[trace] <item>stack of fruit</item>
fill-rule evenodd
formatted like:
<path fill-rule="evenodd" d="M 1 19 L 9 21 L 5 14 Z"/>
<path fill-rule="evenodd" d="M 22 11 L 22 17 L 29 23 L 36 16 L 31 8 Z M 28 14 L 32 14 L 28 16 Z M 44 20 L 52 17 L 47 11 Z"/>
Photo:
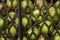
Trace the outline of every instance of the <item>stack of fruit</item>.
<path fill-rule="evenodd" d="M 60 18 L 59 19 L 60 15 L 59 17 L 60 13 L 60 8 L 59 4 L 60 6 L 59 1 L 56 1 L 54 5 L 53 5 L 48 9 L 44 6 L 42 6 L 39 10 L 38 6 L 35 6 L 35 2 L 34 4 L 31 0 L 28 0 L 28 3 L 26 0 L 22 0 L 21 2 L 21 6 L 23 10 L 22 9 L 22 14 L 25 14 L 23 15 L 22 16 L 22 20 L 21 18 L 22 22 L 22 25 L 24 29 L 23 28 L 23 33 L 27 34 L 28 35 L 23 35 L 23 40 L 28 40 L 28 39 L 32 40 L 36 40 L 36 39 L 39 40 L 46 40 L 44 39 L 48 40 L 52 40 L 51 37 L 52 36 L 55 36 L 53 37 L 54 39 L 55 40 L 60 40 L 60 34 L 59 36 L 60 30 L 60 24 L 59 26 L 60 23 L 59 24 Z M 4 7 L 2 6 L 5 6 L 1 3 L 0 2 L 1 6 L 0 4 L 1 16 L 4 16 L 3 17 L 3 18 L 1 17 L 0 18 L 0 29 L 2 26 L 2 33 L 4 35 L 8 34 L 9 35 L 8 33 L 10 33 L 11 36 L 14 37 L 17 31 L 17 29 L 15 29 L 20 27 L 18 27 L 19 25 L 19 18 L 15 16 L 19 13 L 15 11 L 19 10 L 18 9 L 18 0 L 14 0 L 11 2 L 10 0 L 6 0 L 5 5 L 6 6 L 7 10 L 6 11 Z M 7 16 L 8 15 L 8 16 L 5 21 L 3 19 L 4 18 Z M 6 28 L 4 26 L 4 24 L 6 24 L 8 27 Z M 6 40 L 12 40 L 10 38 L 6 38 Z M 1 36 L 1 38 L 0 39 L 3 40 L 5 39 Z M 20 40 L 20 36 L 19 36 L 17 40 Z M 11 8 L 12 7 L 13 10 L 12 11 Z M 14 25 L 11 24 L 12 22 L 13 24 Z M 9 24 L 10 25 L 10 29 L 9 26 Z M 10 9 L 11 10 L 9 10 L 7 9 Z M 8 13 L 6 12 L 8 11 Z M 3 22 L 7 22 L 5 23 Z M 57 24 L 58 26 L 56 26 Z M 4 30 L 3 28 L 5 28 Z M 49 36 L 50 34 L 51 36 Z M 18 10 L 15 10 L 16 9 Z M 24 17 L 24 15 L 25 15 L 25 16 Z M 20 30 L 20 29 L 19 28 L 19 30 Z M 58 30 L 57 31 L 57 29 L 58 29 Z M 43 35 L 42 36 L 42 34 L 43 34 Z M 48 37 L 49 37 L 49 38 L 48 39 Z M 39 39 L 37 39 L 37 38 L 38 38 Z"/>

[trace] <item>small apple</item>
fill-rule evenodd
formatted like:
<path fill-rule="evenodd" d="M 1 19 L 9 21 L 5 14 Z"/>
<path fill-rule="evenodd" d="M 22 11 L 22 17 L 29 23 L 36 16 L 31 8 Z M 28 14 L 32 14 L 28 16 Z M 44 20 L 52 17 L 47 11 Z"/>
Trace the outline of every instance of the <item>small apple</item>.
<path fill-rule="evenodd" d="M 12 11 L 10 12 L 9 13 L 10 17 L 13 18 L 14 17 L 16 13 Z"/>
<path fill-rule="evenodd" d="M 40 30 L 38 28 L 34 27 L 34 32 L 37 36 L 40 32 Z"/>
<path fill-rule="evenodd" d="M 21 2 L 21 7 L 24 8 L 26 8 L 27 4 L 27 2 L 28 1 L 24 0 Z"/>
<path fill-rule="evenodd" d="M 27 31 L 28 34 L 30 35 L 32 32 L 32 28 L 29 28 Z"/>
<path fill-rule="evenodd" d="M 12 4 L 15 9 L 18 5 L 18 1 L 16 0 L 14 0 Z"/>
<path fill-rule="evenodd" d="M 11 6 L 11 2 L 12 1 L 8 0 L 6 2 L 7 7 L 10 8 Z"/>
<path fill-rule="evenodd" d="M 24 0 L 21 2 L 21 7 L 24 8 L 26 8 L 27 4 L 27 2 L 28 1 Z M 28 3 L 29 7 L 33 7 L 33 3 L 29 0 L 29 5 Z"/>
<path fill-rule="evenodd" d="M 11 26 L 10 31 L 11 35 L 14 36 L 16 32 L 16 28 L 13 26 Z"/>
<path fill-rule="evenodd" d="M 37 39 L 36 38 L 34 34 L 32 34 L 30 39 L 33 40 Z"/>
<path fill-rule="evenodd" d="M 25 17 L 23 17 L 22 20 L 22 25 L 25 26 L 28 24 L 28 19 Z"/>
<path fill-rule="evenodd" d="M 33 14 L 35 17 L 39 15 L 39 9 L 35 9 L 33 12 Z"/>
<path fill-rule="evenodd" d="M 4 21 L 0 16 L 0 26 L 1 28 L 4 24 Z"/>
<path fill-rule="evenodd" d="M 56 12 L 54 7 L 50 7 L 49 10 L 49 14 L 52 16 L 54 16 Z"/>
<path fill-rule="evenodd" d="M 59 5 L 59 1 L 56 1 L 55 6 L 58 7 Z"/>
<path fill-rule="evenodd" d="M 48 27 L 44 24 L 42 27 L 42 32 L 44 33 L 48 33 Z"/>
<path fill-rule="evenodd" d="M 27 39 L 24 35 L 23 40 L 27 40 Z"/>
<path fill-rule="evenodd" d="M 54 37 L 54 40 L 60 40 L 60 35 L 58 34 L 57 33 Z"/>

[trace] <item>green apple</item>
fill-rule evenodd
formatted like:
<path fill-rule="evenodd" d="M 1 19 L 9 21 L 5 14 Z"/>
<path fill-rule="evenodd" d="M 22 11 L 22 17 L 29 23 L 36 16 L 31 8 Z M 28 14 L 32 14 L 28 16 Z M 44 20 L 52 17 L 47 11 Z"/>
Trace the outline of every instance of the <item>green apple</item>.
<path fill-rule="evenodd" d="M 57 12 L 60 16 L 60 7 L 57 8 Z"/>
<path fill-rule="evenodd" d="M 12 11 L 10 12 L 9 13 L 10 17 L 13 18 L 14 17 L 16 13 Z"/>
<path fill-rule="evenodd" d="M 1 28 L 4 24 L 4 21 L 0 16 L 0 26 Z"/>
<path fill-rule="evenodd" d="M 12 11 L 11 12 L 9 12 L 9 16 L 7 18 L 11 22 L 12 20 L 10 19 L 14 17 L 16 13 Z M 9 17 L 9 16 L 11 16 Z M 10 18 L 10 17 L 12 17 Z"/>
<path fill-rule="evenodd" d="M 30 39 L 33 40 L 37 39 L 36 38 L 34 34 L 32 34 Z"/>
<path fill-rule="evenodd" d="M 56 1 L 55 6 L 58 7 L 59 5 L 59 1 Z"/>
<path fill-rule="evenodd" d="M 37 19 L 39 23 L 41 23 L 43 19 L 42 16 L 38 16 L 40 17 Z"/>
<path fill-rule="evenodd" d="M 27 39 L 24 35 L 23 40 L 27 40 Z"/>
<path fill-rule="evenodd" d="M 30 35 L 32 32 L 32 28 L 29 28 L 27 31 L 28 34 Z"/>
<path fill-rule="evenodd" d="M 48 33 L 48 27 L 44 24 L 42 27 L 42 32 L 44 33 Z"/>
<path fill-rule="evenodd" d="M 11 7 L 11 2 L 12 1 L 8 0 L 6 2 L 7 7 Z"/>
<path fill-rule="evenodd" d="M 23 17 L 22 20 L 22 25 L 25 26 L 28 24 L 28 19 L 25 17 Z"/>
<path fill-rule="evenodd" d="M 55 16 L 54 15 L 56 12 L 54 7 L 50 7 L 49 9 L 49 13 L 51 16 Z"/>
<path fill-rule="evenodd" d="M 23 0 L 21 3 L 21 7 L 24 8 L 26 8 L 27 4 L 27 1 L 25 0 Z M 31 7 L 33 7 L 33 3 L 29 0 L 29 4 L 28 5 Z"/>
<path fill-rule="evenodd" d="M 15 9 L 18 5 L 18 1 L 16 0 L 14 0 L 12 4 Z"/>
<path fill-rule="evenodd" d="M 21 7 L 24 8 L 26 8 L 27 4 L 27 2 L 28 1 L 24 0 L 21 2 Z"/>
<path fill-rule="evenodd" d="M 60 35 L 58 34 L 57 33 L 54 37 L 54 40 L 60 40 Z"/>
<path fill-rule="evenodd" d="M 10 31 L 10 32 L 13 37 L 16 33 L 16 28 L 13 26 L 11 26 Z"/>
<path fill-rule="evenodd" d="M 59 22 L 60 19 L 56 14 L 53 19 L 55 22 L 55 23 Z"/>
<path fill-rule="evenodd" d="M 37 36 L 40 32 L 40 30 L 38 28 L 34 27 L 34 32 Z"/>
<path fill-rule="evenodd" d="M 39 9 L 35 9 L 33 12 L 34 17 L 35 16 L 38 16 L 39 14 Z"/>

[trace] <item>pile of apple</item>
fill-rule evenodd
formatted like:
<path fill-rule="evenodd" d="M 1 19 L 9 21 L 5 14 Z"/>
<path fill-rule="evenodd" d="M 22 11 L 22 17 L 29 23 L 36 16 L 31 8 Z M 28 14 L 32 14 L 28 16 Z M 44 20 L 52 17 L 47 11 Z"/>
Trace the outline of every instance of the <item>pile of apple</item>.
<path fill-rule="evenodd" d="M 24 15 L 22 15 L 22 19 L 21 20 L 22 20 L 22 25 L 26 30 L 23 31 L 23 32 L 26 31 L 26 34 L 29 34 L 27 36 L 29 36 L 30 40 L 35 40 L 37 38 L 37 36 L 39 36 L 38 38 L 38 40 L 45 40 L 45 38 L 44 35 L 47 37 L 49 33 L 51 33 L 51 35 L 55 36 L 53 38 L 54 38 L 54 40 L 60 40 L 60 35 L 58 34 L 58 32 L 60 33 L 60 25 L 56 26 L 59 23 L 60 19 L 58 15 L 60 15 L 60 6 L 59 6 L 60 4 L 59 4 L 59 1 L 58 1 L 54 4 L 54 6 L 51 6 L 49 9 L 45 8 L 45 6 L 42 7 L 40 10 L 37 6 L 34 7 L 35 4 L 32 3 L 32 1 L 30 0 L 28 2 L 26 0 L 23 0 L 21 1 L 21 8 L 24 9 L 24 11 L 22 10 L 23 11 L 22 14 L 25 14 L 25 16 Z M 19 25 L 19 18 L 18 17 L 15 17 L 18 13 L 15 12 L 15 10 L 13 11 L 13 10 L 9 10 L 8 14 L 7 14 L 7 11 L 4 9 L 3 10 L 1 9 L 2 11 L 1 11 L 1 15 L 4 17 L 5 17 L 6 15 L 9 15 L 6 19 L 5 21 L 3 20 L 3 18 L 0 17 L 0 27 L 4 27 L 4 22 L 7 22 L 5 24 L 8 25 L 7 27 L 8 27 L 9 25 L 11 25 L 10 27 L 11 27 L 10 30 L 8 30 L 8 28 L 6 28 L 6 30 L 2 30 L 2 34 L 4 35 L 5 33 L 8 34 L 9 31 L 11 35 L 14 37 L 15 34 L 16 34 L 17 29 L 16 29 L 18 26 Z M 18 0 L 13 0 L 12 4 L 10 0 L 6 0 L 6 3 L 5 4 L 6 4 L 7 9 L 12 7 L 14 9 L 14 8 L 17 8 L 18 5 Z M 28 38 L 25 35 L 23 36 L 23 40 L 28 40 Z M 11 25 L 11 24 L 13 20 L 12 19 L 14 19 L 14 25 Z M 50 35 L 49 38 L 46 39 L 49 40 L 49 38 L 51 39 Z M 2 39 L 1 40 L 4 40 L 3 37 L 1 37 Z M 10 40 L 8 37 L 7 40 Z M 20 40 L 18 36 L 18 40 Z M 42 33 L 40 36 L 39 35 L 41 33 Z M 57 16 L 56 14 L 58 14 Z M 58 30 L 56 30 L 58 28 Z M 44 35 L 41 35 L 44 34 Z M 48 15 L 46 16 L 46 15 Z M 57 31 L 59 31 L 57 32 Z M 36 36 L 36 35 L 38 35 Z M 16 27 L 16 28 L 15 28 Z M 46 35 L 47 34 L 47 35 Z"/>

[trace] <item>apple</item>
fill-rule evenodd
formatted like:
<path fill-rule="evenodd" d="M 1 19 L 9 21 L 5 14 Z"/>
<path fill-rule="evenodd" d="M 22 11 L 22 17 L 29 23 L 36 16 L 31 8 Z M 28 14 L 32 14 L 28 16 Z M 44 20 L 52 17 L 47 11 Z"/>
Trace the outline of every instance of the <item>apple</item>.
<path fill-rule="evenodd" d="M 14 36 L 16 32 L 16 28 L 13 26 L 11 26 L 10 31 L 11 35 Z"/>
<path fill-rule="evenodd" d="M 23 40 L 27 40 L 27 39 L 24 35 Z"/>
<path fill-rule="evenodd" d="M 16 13 L 12 11 L 11 12 L 9 12 L 9 16 L 7 18 L 11 22 L 12 20 L 10 19 L 14 17 Z M 9 17 L 9 16 L 11 16 Z M 10 17 L 12 17 L 10 18 Z"/>
<path fill-rule="evenodd" d="M 34 11 L 33 9 L 33 14 L 35 17 L 39 15 L 39 9 L 35 9 Z"/>
<path fill-rule="evenodd" d="M 57 8 L 57 12 L 60 16 L 60 7 Z"/>
<path fill-rule="evenodd" d="M 14 0 L 12 4 L 15 9 L 18 5 L 18 1 L 16 0 Z"/>
<path fill-rule="evenodd" d="M 0 16 L 0 26 L 1 28 L 4 24 L 4 21 Z"/>
<path fill-rule="evenodd" d="M 7 7 L 10 8 L 11 6 L 11 2 L 12 1 L 8 0 L 6 2 Z"/>
<path fill-rule="evenodd" d="M 59 1 L 56 1 L 55 6 L 58 7 L 59 5 Z"/>
<path fill-rule="evenodd" d="M 57 33 L 54 37 L 54 40 L 60 40 L 60 35 L 58 34 Z"/>
<path fill-rule="evenodd" d="M 44 33 L 48 33 L 48 27 L 44 24 L 42 27 L 42 32 Z"/>
<path fill-rule="evenodd" d="M 28 34 L 30 35 L 32 32 L 32 28 L 29 28 L 27 31 Z"/>
<path fill-rule="evenodd" d="M 28 24 L 28 19 L 25 17 L 23 17 L 22 20 L 22 25 L 25 26 Z"/>
<path fill-rule="evenodd" d="M 34 32 L 37 36 L 40 32 L 39 28 L 34 27 Z"/>
<path fill-rule="evenodd" d="M 36 38 L 34 34 L 32 34 L 30 38 L 31 40 L 35 40 Z"/>
<path fill-rule="evenodd" d="M 54 16 L 56 12 L 54 7 L 50 7 L 49 10 L 49 14 L 52 16 Z"/>
<path fill-rule="evenodd" d="M 21 7 L 24 8 L 26 8 L 27 4 L 27 1 L 25 0 L 23 0 L 21 3 Z M 33 7 L 33 3 L 29 0 L 29 4 L 28 5 L 31 7 Z"/>
<path fill-rule="evenodd" d="M 45 23 L 47 24 L 46 26 L 45 24 L 42 23 L 44 23 L 44 22 L 41 22 L 39 25 L 42 27 L 42 30 L 43 33 L 48 33 L 48 29 L 47 25 L 49 26 L 50 26 L 51 22 L 52 21 L 46 20 Z M 51 32 L 53 32 L 54 28 L 51 24 L 50 31 Z M 43 24 L 43 27 L 42 25 L 42 24 Z"/>
<path fill-rule="evenodd" d="M 21 7 L 24 8 L 26 8 L 27 4 L 27 2 L 28 1 L 24 0 L 21 2 Z"/>
<path fill-rule="evenodd" d="M 43 19 L 42 16 L 38 16 L 40 17 L 37 19 L 39 23 L 41 23 Z"/>
<path fill-rule="evenodd" d="M 9 13 L 10 17 L 13 18 L 14 17 L 16 13 L 12 11 L 10 12 Z"/>

